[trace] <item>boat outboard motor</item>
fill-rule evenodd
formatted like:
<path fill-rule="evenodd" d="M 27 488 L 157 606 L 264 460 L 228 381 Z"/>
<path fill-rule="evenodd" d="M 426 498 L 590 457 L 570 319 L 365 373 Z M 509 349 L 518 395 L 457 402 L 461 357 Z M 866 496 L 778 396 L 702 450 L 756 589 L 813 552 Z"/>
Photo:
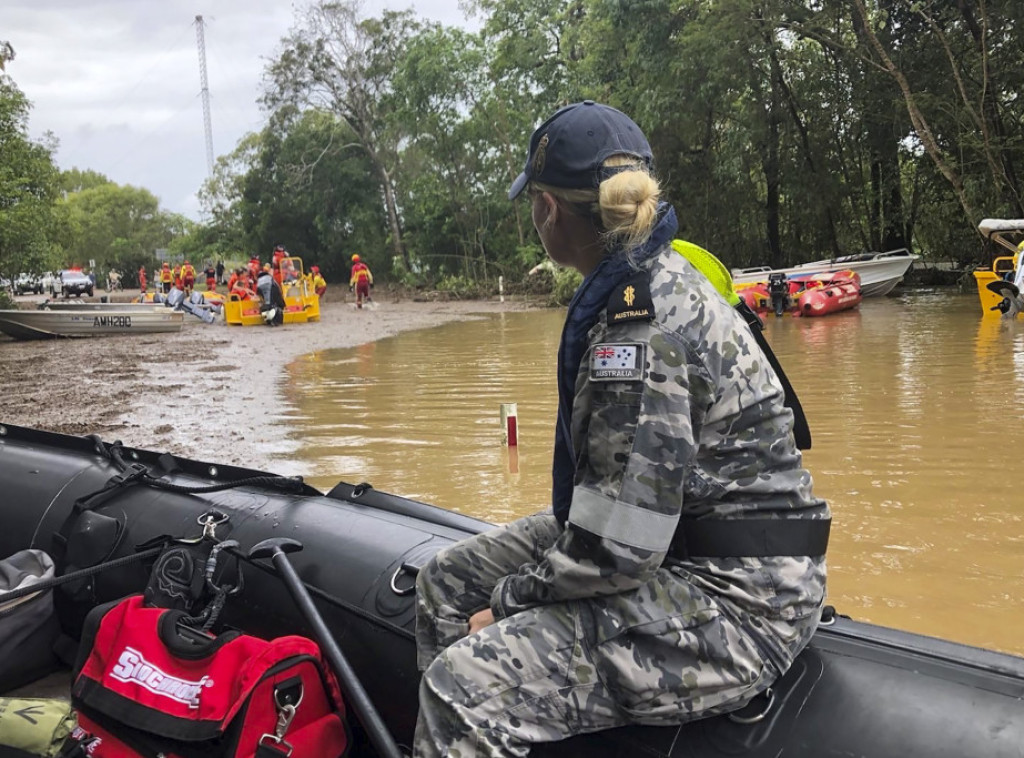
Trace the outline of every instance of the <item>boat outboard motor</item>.
<path fill-rule="evenodd" d="M 768 289 L 773 311 L 777 317 L 781 317 L 789 306 L 790 302 L 788 281 L 785 273 L 779 272 L 769 274 L 769 282 Z"/>
<path fill-rule="evenodd" d="M 173 286 L 167 294 L 164 302 L 168 307 L 177 308 L 185 301 L 185 295 L 184 291 Z"/>

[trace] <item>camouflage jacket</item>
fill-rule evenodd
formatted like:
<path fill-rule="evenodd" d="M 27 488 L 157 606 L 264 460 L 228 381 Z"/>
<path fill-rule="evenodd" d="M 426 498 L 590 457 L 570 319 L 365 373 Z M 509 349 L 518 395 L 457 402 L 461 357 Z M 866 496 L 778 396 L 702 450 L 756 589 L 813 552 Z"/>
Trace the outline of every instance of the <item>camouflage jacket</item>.
<path fill-rule="evenodd" d="M 817 611 L 824 599 L 825 570 L 823 557 L 720 558 L 665 562 L 680 517 L 744 518 L 829 518 L 828 505 L 812 495 L 812 484 L 792 435 L 793 414 L 786 406 L 779 381 L 737 310 L 728 305 L 707 278 L 667 245 L 640 263 L 639 273 L 625 284 L 634 290 L 623 299 L 623 286 L 612 295 L 620 304 L 604 310 L 589 334 L 589 347 L 577 375 L 572 413 L 572 436 L 576 459 L 575 485 L 567 524 L 560 538 L 540 562 L 500 581 L 492 595 L 492 611 L 500 618 L 534 606 L 587 597 L 610 607 L 631 601 L 632 593 L 665 569 L 732 605 L 740 615 L 782 620 L 802 619 Z"/>

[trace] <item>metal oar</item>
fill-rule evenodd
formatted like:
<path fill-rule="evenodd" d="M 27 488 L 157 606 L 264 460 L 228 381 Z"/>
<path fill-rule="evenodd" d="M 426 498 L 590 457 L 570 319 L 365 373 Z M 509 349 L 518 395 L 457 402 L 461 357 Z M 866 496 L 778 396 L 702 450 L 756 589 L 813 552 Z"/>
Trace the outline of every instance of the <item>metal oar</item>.
<path fill-rule="evenodd" d="M 367 732 L 374 747 L 382 758 L 403 758 L 402 754 L 354 671 L 339 647 L 286 554 L 302 550 L 303 546 L 299 541 L 287 538 L 270 538 L 257 543 L 249 552 L 249 559 L 256 560 L 270 558 L 304 617 L 313 629 L 314 634 L 338 676 L 344 693 Z"/>

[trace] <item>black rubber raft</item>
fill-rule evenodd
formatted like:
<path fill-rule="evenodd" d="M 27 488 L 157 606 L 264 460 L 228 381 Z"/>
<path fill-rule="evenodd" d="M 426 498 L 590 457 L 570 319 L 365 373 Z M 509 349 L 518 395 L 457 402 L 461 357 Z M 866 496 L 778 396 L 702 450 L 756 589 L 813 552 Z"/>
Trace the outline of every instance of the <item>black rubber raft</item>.
<path fill-rule="evenodd" d="M 56 533 L 70 533 L 63 560 L 78 567 L 133 554 L 137 547 L 161 535 L 198 537 L 203 516 L 217 515 L 216 538 L 237 540 L 242 551 L 269 537 L 293 537 L 305 546 L 290 558 L 304 581 L 317 591 L 317 605 L 398 743 L 409 745 L 416 717 L 418 676 L 414 663 L 414 573 L 440 548 L 489 526 L 485 522 L 360 485 L 341 483 L 325 494 L 295 480 L 282 481 L 264 472 L 170 457 L 152 451 L 114 446 L 94 437 L 74 437 L 0 424 L 0 558 L 30 546 L 53 552 Z M 1024 658 L 858 622 L 830 613 L 810 645 L 772 691 L 736 713 L 674 727 L 629 727 L 536 748 L 535 755 L 718 757 L 831 756 L 961 758 L 1020 758 L 1024 749 Z M 309 632 L 279 578 L 266 567 L 243 563 L 245 590 L 227 603 L 224 622 L 262 636 Z M 147 565 L 139 564 L 97 574 L 85 595 L 97 604 L 142 590 L 147 578 Z M 117 476 L 129 480 L 91 510 L 88 520 L 70 518 L 76 500 L 108 487 Z M 74 636 L 84 610 L 58 590 L 58 605 L 65 630 Z M 198 494 L 186 491 L 214 486 L 227 488 Z M 360 754 L 371 755 L 364 741 Z"/>

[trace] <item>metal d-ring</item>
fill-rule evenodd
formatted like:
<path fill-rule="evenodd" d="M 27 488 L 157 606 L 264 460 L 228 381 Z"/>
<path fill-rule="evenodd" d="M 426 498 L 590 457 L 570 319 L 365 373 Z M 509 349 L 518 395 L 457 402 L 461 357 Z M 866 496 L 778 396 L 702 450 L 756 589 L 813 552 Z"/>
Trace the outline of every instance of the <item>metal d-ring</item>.
<path fill-rule="evenodd" d="M 216 532 L 216 528 L 229 520 L 229 516 L 216 510 L 212 510 L 204 513 L 197 518 L 197 523 L 203 527 L 202 539 L 209 539 L 217 542 Z"/>
<path fill-rule="evenodd" d="M 746 725 L 755 724 L 765 719 L 773 706 L 775 699 L 773 688 L 769 688 L 763 693 L 767 699 L 767 703 L 761 711 L 751 716 L 742 716 L 737 713 L 732 713 L 728 714 L 728 718 L 735 723 Z"/>
<path fill-rule="evenodd" d="M 414 593 L 416 589 L 415 584 L 407 588 L 403 589 L 397 586 L 397 579 L 404 573 L 406 568 L 405 564 L 401 564 L 394 573 L 390 581 L 390 587 L 395 594 L 401 596 L 406 596 Z"/>

